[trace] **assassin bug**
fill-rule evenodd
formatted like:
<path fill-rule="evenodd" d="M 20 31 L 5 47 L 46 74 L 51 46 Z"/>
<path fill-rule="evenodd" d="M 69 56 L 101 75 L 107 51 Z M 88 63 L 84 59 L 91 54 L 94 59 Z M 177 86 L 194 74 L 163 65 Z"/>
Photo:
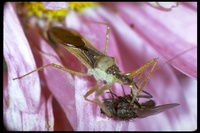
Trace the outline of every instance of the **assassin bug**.
<path fill-rule="evenodd" d="M 71 70 L 59 65 L 52 63 L 48 64 L 30 72 L 26 74 L 13 79 L 13 80 L 18 79 L 20 79 L 32 73 L 43 69 L 50 66 L 70 73 L 75 75 L 82 76 L 88 76 L 93 75 L 97 81 L 97 84 L 87 92 L 84 96 L 85 100 L 98 104 L 103 111 L 108 115 L 106 116 L 112 116 L 112 114 L 99 99 L 98 97 L 101 95 L 104 90 L 108 90 L 111 88 L 112 84 L 116 82 L 122 84 L 127 85 L 131 90 L 133 94 L 132 96 L 132 100 L 130 104 L 134 103 L 135 100 L 140 92 L 148 81 L 155 68 L 157 63 L 157 59 L 156 58 L 149 61 L 143 65 L 143 66 L 136 70 L 132 72 L 126 73 L 121 73 L 121 72 L 116 64 L 115 58 L 113 57 L 107 56 L 108 41 L 110 29 L 110 28 L 106 23 L 107 27 L 106 36 L 106 41 L 105 48 L 103 52 L 101 52 L 94 47 L 91 43 L 78 32 L 72 29 L 59 27 L 52 27 L 47 31 L 48 35 L 50 41 L 57 44 L 61 44 L 63 46 L 71 53 L 76 57 L 86 66 L 88 70 L 87 73 L 84 73 Z M 132 80 L 133 77 L 137 75 L 141 75 L 146 68 L 150 67 L 151 65 L 152 67 L 146 76 L 142 83 L 140 87 L 136 87 L 136 83 Z M 87 97 L 94 92 L 100 87 L 100 82 L 102 81 L 106 81 L 106 85 L 105 85 L 96 92 L 95 97 L 95 101 L 88 99 Z"/>

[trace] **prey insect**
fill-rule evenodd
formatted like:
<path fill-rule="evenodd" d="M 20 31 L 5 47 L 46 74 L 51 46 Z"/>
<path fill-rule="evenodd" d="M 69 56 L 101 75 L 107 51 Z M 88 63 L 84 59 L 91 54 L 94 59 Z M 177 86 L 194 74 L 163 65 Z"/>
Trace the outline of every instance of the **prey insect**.
<path fill-rule="evenodd" d="M 118 120 L 128 120 L 136 118 L 144 118 L 149 116 L 158 114 L 162 112 L 177 106 L 180 105 L 177 103 L 165 104 L 157 106 L 156 105 L 155 101 L 150 99 L 149 98 L 153 97 L 148 93 L 144 91 L 142 91 L 146 93 L 149 95 L 141 95 L 143 96 L 138 95 L 138 96 L 131 105 L 132 98 L 133 98 L 131 93 L 127 95 L 124 94 L 124 96 L 118 96 L 112 92 L 110 91 L 109 93 L 111 94 L 112 98 L 108 99 L 103 99 L 103 103 L 108 110 L 112 113 L 112 118 Z M 139 102 L 140 97 L 141 98 L 145 98 L 148 99 L 147 101 L 143 102 Z M 101 110 L 101 113 L 106 115 L 109 117 L 103 110 Z"/>
<path fill-rule="evenodd" d="M 53 63 L 48 64 L 19 77 L 13 79 L 20 79 L 32 73 L 43 69 L 50 66 L 78 76 L 88 76 L 93 75 L 97 81 L 96 85 L 89 90 L 84 96 L 84 99 L 90 102 L 92 102 L 98 104 L 102 110 L 106 113 L 107 116 L 111 116 L 113 115 L 105 106 L 100 100 L 99 97 L 102 93 L 105 90 L 109 90 L 111 87 L 115 82 L 126 85 L 130 88 L 133 94 L 132 96 L 132 100 L 130 104 L 134 103 L 135 100 L 140 92 L 148 81 L 155 68 L 157 63 L 157 59 L 153 59 L 149 61 L 141 67 L 138 69 L 132 72 L 126 73 L 122 73 L 119 69 L 116 63 L 116 61 L 114 57 L 107 56 L 108 42 L 110 27 L 106 24 L 107 25 L 106 36 L 106 43 L 103 52 L 101 52 L 96 48 L 85 38 L 78 32 L 72 29 L 59 27 L 53 27 L 49 28 L 48 32 L 49 41 L 54 42 L 52 43 L 60 44 L 81 61 L 87 68 L 87 73 L 78 72 L 64 67 Z M 142 74 L 144 70 L 149 67 L 151 67 L 150 71 L 148 73 L 145 78 L 142 82 L 140 87 L 137 87 L 135 82 L 132 80 L 134 76 Z M 96 100 L 92 100 L 88 99 L 88 96 L 95 92 L 96 90 L 95 99 Z M 106 84 L 102 87 L 100 89 L 100 85 L 101 81 L 106 81 Z"/>

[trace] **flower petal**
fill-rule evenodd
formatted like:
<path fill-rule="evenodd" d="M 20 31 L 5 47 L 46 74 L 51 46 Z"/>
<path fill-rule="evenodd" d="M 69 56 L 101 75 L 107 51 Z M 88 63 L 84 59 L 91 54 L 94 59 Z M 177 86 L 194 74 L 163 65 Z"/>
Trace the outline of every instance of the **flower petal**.
<path fill-rule="evenodd" d="M 125 127 L 123 126 L 121 122 L 117 123 L 119 122 L 112 121 L 111 124 L 106 126 L 105 120 L 102 117 L 99 106 L 96 105 L 85 100 L 84 99 L 83 97 L 86 93 L 88 91 L 95 85 L 96 81 L 91 77 L 87 77 L 87 79 L 82 77 L 76 77 L 75 80 L 75 95 L 76 101 L 77 121 L 77 125 L 76 130 L 79 131 L 95 131 L 104 130 L 104 131 L 108 130 L 109 131 L 116 130 L 116 128 L 119 124 L 119 128 L 117 130 L 122 130 L 120 129 Z M 70 12 L 67 17 L 67 26 L 71 28 L 75 29 L 78 31 L 88 39 L 89 39 L 92 44 L 100 50 L 103 50 L 105 46 L 106 32 L 106 25 L 97 23 L 98 22 L 105 22 L 101 16 L 91 10 L 88 10 L 81 16 L 73 13 L 75 12 Z M 110 34 L 109 40 L 109 44 L 108 55 L 110 55 L 116 57 L 120 57 L 119 53 L 114 44 L 116 43 L 114 39 L 112 34 Z M 90 99 L 94 99 L 95 92 L 88 97 Z M 118 60 L 116 61 L 120 64 L 121 60 L 116 59 Z"/>
<path fill-rule="evenodd" d="M 83 114 L 80 120 L 86 119 L 86 116 L 95 114 L 96 118 L 90 117 L 87 123 L 80 123 L 80 129 L 85 130 L 122 130 L 137 130 L 141 131 L 150 130 L 160 130 L 164 131 L 173 130 L 181 130 L 183 129 L 179 126 L 174 127 L 172 123 L 176 123 L 181 120 L 179 119 L 187 113 L 187 110 L 193 108 L 184 100 L 188 97 L 184 97 L 184 93 L 176 76 L 169 66 L 165 66 L 162 70 L 157 70 L 153 74 L 150 81 L 145 87 L 153 96 L 158 105 L 163 104 L 175 102 L 180 103 L 182 106 L 177 107 L 170 110 L 162 113 L 158 115 L 153 116 L 142 119 L 136 119 L 135 121 L 123 122 L 117 122 L 111 119 L 105 117 L 103 118 L 100 113 L 100 111 L 98 115 L 98 109 L 92 110 L 86 113 L 88 114 Z M 159 57 L 152 50 L 150 46 L 146 45 L 146 43 L 141 36 L 137 36 L 126 23 L 124 23 L 122 19 L 116 15 L 114 15 L 105 9 L 98 8 L 97 12 L 103 16 L 112 26 L 111 28 L 116 38 L 121 56 L 126 71 L 132 68 L 136 68 L 140 67 L 139 64 L 142 65 L 141 63 L 145 62 L 145 61 L 154 57 Z M 186 130 L 193 130 L 197 126 L 194 120 L 193 122 L 185 127 Z M 191 113 L 186 116 L 189 121 L 190 116 L 196 116 L 196 113 Z M 196 91 L 196 86 L 192 86 L 190 91 Z M 121 95 L 117 92 L 121 92 L 116 88 L 116 90 L 117 95 Z M 86 86 L 82 82 L 76 85 L 81 85 Z M 151 124 L 153 120 L 154 124 L 155 122 L 155 126 Z M 166 95 L 166 98 L 163 98 L 163 95 Z M 90 110 L 89 104 L 87 107 Z M 123 30 L 126 31 L 124 35 Z M 134 63 L 130 63 L 130 59 L 132 62 Z M 82 108 L 83 111 L 86 108 Z M 162 123 L 159 121 L 162 119 Z M 150 125 L 152 126 L 145 126 Z M 81 86 L 78 87 L 81 88 Z"/>
<path fill-rule="evenodd" d="M 45 7 L 46 8 L 52 10 L 57 10 L 65 8 L 69 8 L 69 6 L 68 2 L 42 2 Z"/>
<path fill-rule="evenodd" d="M 194 9 L 192 10 L 197 11 L 197 2 L 182 2 L 180 3 L 188 7 L 189 8 Z"/>
<path fill-rule="evenodd" d="M 3 106 L 4 104 L 3 116 L 4 124 L 7 130 L 12 131 L 46 131 L 53 130 L 54 121 L 53 117 L 52 104 L 52 97 L 48 97 L 50 98 L 47 100 L 47 106 L 43 96 L 41 101 L 42 103 L 38 110 L 38 112 L 33 113 L 29 113 L 21 111 L 20 111 L 19 107 L 14 104 L 15 102 L 8 94 L 8 90 L 7 73 L 5 73 L 4 76 L 4 91 Z"/>
<path fill-rule="evenodd" d="M 178 56 L 178 57 L 169 62 L 171 64 L 187 75 L 196 79 L 197 75 L 197 56 L 196 52 L 197 40 L 197 16 L 195 12 L 181 5 L 173 10 L 172 12 L 160 12 L 149 7 L 142 8 L 133 4 L 127 4 L 123 6 L 121 4 L 120 6 L 116 4 L 117 7 L 120 11 L 121 17 L 125 20 L 128 25 L 134 23 L 134 26 L 133 30 L 135 31 L 147 41 L 148 41 L 151 46 L 163 56 L 166 60 L 170 60 L 175 57 Z M 121 8 L 125 6 L 127 8 Z"/>
<path fill-rule="evenodd" d="M 44 81 L 48 89 L 49 89 L 60 105 L 65 113 L 66 117 L 69 121 L 74 129 L 76 128 L 76 110 L 74 98 L 75 94 L 74 93 L 74 80 L 71 75 L 67 72 L 57 69 L 53 67 L 47 67 L 43 69 L 44 75 Z M 41 64 L 39 65 L 43 66 L 52 63 L 63 66 L 60 61 L 58 56 L 54 49 L 44 40 L 41 37 L 37 32 L 33 29 L 30 30 L 26 29 L 27 37 L 39 50 L 34 51 L 37 53 L 34 55 L 41 56 L 37 58 L 41 58 Z M 40 42 L 37 42 L 37 40 L 40 40 Z M 54 114 L 57 115 L 61 115 L 59 114 Z M 34 34 L 34 36 L 31 35 Z M 34 39 L 37 38 L 39 39 Z"/>
<path fill-rule="evenodd" d="M 171 11 L 171 9 L 178 6 L 178 2 L 148 2 L 148 4 L 155 8 L 159 9 L 163 11 Z"/>
<path fill-rule="evenodd" d="M 195 118 L 196 118 L 197 114 L 196 110 L 191 112 L 194 106 L 195 110 L 197 106 L 195 102 L 196 96 L 194 96 L 194 100 L 190 101 L 186 94 L 187 94 L 186 89 L 192 94 L 195 94 L 197 85 L 193 82 L 193 86 L 187 86 L 189 88 L 184 88 L 185 86 L 181 86 L 180 82 L 171 67 L 166 66 L 161 69 L 155 71 L 152 76 L 150 81 L 145 87 L 154 97 L 158 105 L 163 104 L 174 102 L 180 103 L 182 105 L 162 113 L 158 115 L 153 116 L 142 119 L 137 119 L 134 121 L 116 121 L 106 117 L 100 113 L 100 108 L 96 105 L 90 103 L 82 99 L 82 97 L 91 87 L 96 83 L 92 83 L 95 79 L 87 79 L 80 77 L 76 77 L 74 82 L 75 86 L 75 93 L 71 93 L 75 95 L 75 101 L 76 107 L 74 111 L 76 111 L 72 117 L 74 117 L 75 121 L 72 125 L 74 130 L 88 130 L 92 131 L 96 130 L 121 131 L 128 131 L 137 130 L 141 131 L 158 130 L 166 131 L 171 130 L 183 130 L 183 124 L 184 126 L 184 130 L 192 130 L 196 129 L 197 125 Z M 130 71 L 134 69 L 132 68 L 137 68 L 148 60 L 159 56 L 151 48 L 148 43 L 144 40 L 144 36 L 139 35 L 137 29 L 135 33 L 125 22 L 130 22 L 128 19 L 124 22 L 118 15 L 115 15 L 106 9 L 99 7 L 95 11 L 91 12 L 87 12 L 90 17 L 84 16 L 88 19 L 94 20 L 105 21 L 103 18 L 112 25 L 111 30 L 111 38 L 115 39 L 114 44 L 109 46 L 109 48 L 113 46 L 116 50 L 112 51 L 110 51 L 110 55 L 115 54 L 116 51 L 121 55 L 121 61 L 119 57 L 120 65 L 124 67 L 125 71 Z M 86 28 L 90 33 L 93 29 L 93 26 L 90 31 L 88 27 L 84 27 L 84 22 L 79 20 L 79 18 L 76 19 L 79 21 L 74 21 L 70 20 L 70 23 L 67 23 L 69 27 L 73 28 L 73 24 L 78 24 L 74 22 L 82 22 L 80 26 L 74 26 L 77 28 Z M 121 87 L 115 89 L 117 95 L 121 95 L 117 92 L 121 92 Z M 186 124 L 183 118 L 187 119 L 187 121 L 193 121 L 189 124 Z M 187 77 L 185 82 L 192 81 Z M 118 44 L 117 49 L 115 44 Z M 159 60 L 163 61 L 161 57 Z M 95 30 L 96 33 L 99 30 Z M 185 77 L 182 74 L 181 77 Z M 101 39 L 103 37 L 98 37 Z M 131 90 L 127 90 L 128 92 Z"/>
<path fill-rule="evenodd" d="M 13 80 L 14 77 L 20 76 L 35 69 L 36 69 L 36 67 L 33 56 L 28 43 L 18 19 L 14 10 L 11 4 L 12 3 L 6 3 L 5 7 L 4 8 L 4 55 L 8 68 L 8 92 L 10 97 L 17 109 L 17 110 L 21 111 L 30 112 L 34 112 L 37 110 L 40 103 L 40 85 L 38 75 L 37 73 L 34 73 L 26 77 L 19 80 Z"/>

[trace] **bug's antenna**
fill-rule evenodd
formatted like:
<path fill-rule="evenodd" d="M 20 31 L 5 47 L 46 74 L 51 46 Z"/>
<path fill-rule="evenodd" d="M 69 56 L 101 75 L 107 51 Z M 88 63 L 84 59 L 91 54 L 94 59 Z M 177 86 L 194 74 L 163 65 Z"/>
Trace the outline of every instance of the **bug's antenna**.
<path fill-rule="evenodd" d="M 180 56 L 198 47 L 196 46 L 190 48 L 186 50 L 185 50 L 182 52 L 181 52 L 173 57 L 173 58 L 170 59 L 156 68 L 155 70 L 157 70 L 161 68 L 165 65 L 168 64 L 175 59 L 176 59 L 176 57 Z"/>

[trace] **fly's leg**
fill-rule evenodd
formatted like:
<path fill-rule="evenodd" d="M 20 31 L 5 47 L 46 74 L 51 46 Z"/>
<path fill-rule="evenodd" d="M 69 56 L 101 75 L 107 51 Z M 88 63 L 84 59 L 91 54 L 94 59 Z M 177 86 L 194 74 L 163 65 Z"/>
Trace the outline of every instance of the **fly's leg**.
<path fill-rule="evenodd" d="M 143 72 L 144 70 L 152 65 L 153 65 L 151 69 L 147 75 L 146 76 L 140 87 L 139 87 L 137 92 L 134 92 L 136 91 L 132 88 L 133 86 L 131 88 L 133 92 L 134 93 L 133 98 L 131 102 L 132 104 L 135 100 L 135 99 L 139 94 L 142 90 L 144 86 L 145 86 L 149 79 L 151 75 L 154 71 L 157 64 L 157 58 L 155 58 L 151 60 L 146 63 L 141 67 L 135 71 L 128 73 L 125 74 L 131 79 L 135 76 Z"/>
<path fill-rule="evenodd" d="M 84 95 L 84 99 L 90 102 L 97 104 L 97 103 L 87 98 L 88 96 L 92 94 L 95 90 L 97 90 L 98 87 L 99 89 L 100 82 L 98 80 L 97 84 Z"/>
<path fill-rule="evenodd" d="M 148 99 L 153 97 L 151 94 L 143 90 L 141 91 L 147 95 L 138 95 L 137 98 L 148 98 Z"/>
<path fill-rule="evenodd" d="M 108 117 L 111 117 L 113 115 L 111 113 L 99 99 L 98 97 L 104 92 L 102 91 L 109 90 L 110 90 L 111 84 L 109 84 L 104 86 L 96 92 L 95 98 L 97 103 L 103 111 Z"/>
<path fill-rule="evenodd" d="M 13 79 L 13 80 L 20 79 L 24 77 L 29 75 L 30 74 L 43 69 L 50 66 L 64 71 L 67 72 L 68 72 L 75 75 L 80 76 L 88 76 L 88 74 L 87 73 L 83 73 L 71 70 L 59 65 L 53 63 L 49 63 L 51 64 L 48 64 L 44 66 L 38 68 L 28 73 L 18 77 L 14 78 Z"/>

